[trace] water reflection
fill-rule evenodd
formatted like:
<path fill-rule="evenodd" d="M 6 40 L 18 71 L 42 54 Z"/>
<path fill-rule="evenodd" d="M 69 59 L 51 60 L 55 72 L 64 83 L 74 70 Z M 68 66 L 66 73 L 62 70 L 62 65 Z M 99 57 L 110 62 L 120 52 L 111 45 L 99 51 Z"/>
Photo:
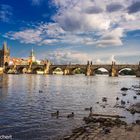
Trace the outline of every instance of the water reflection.
<path fill-rule="evenodd" d="M 8 82 L 10 82 L 9 79 L 10 78 L 6 75 L 1 75 L 0 78 L 0 99 L 2 99 L 6 97 L 8 93 Z"/>
<path fill-rule="evenodd" d="M 66 76 L 58 75 L 52 75 L 48 76 L 40 75 L 1 75 L 0 80 L 0 134 L 11 134 L 16 139 L 46 139 L 50 139 L 54 140 L 59 138 L 63 135 L 70 132 L 71 128 L 78 126 L 81 122 L 82 118 L 89 113 L 83 109 L 87 107 L 92 106 L 95 113 L 113 114 L 126 115 L 127 117 L 127 121 L 130 122 L 137 118 L 138 115 L 133 116 L 128 112 L 123 109 L 113 107 L 117 102 L 116 97 L 127 101 L 128 99 L 130 103 L 137 102 L 140 98 L 136 100 L 133 99 L 134 91 L 129 90 L 126 97 L 122 96 L 122 91 L 119 90 L 123 87 L 130 87 L 133 85 L 139 85 L 139 78 L 131 77 L 119 77 L 113 78 L 106 76 L 100 76 L 86 77 L 83 75 Z M 57 119 L 51 117 L 51 113 L 57 111 L 55 110 L 59 110 L 61 114 L 61 117 Z M 72 112 L 76 113 L 74 119 L 67 119 L 66 115 Z M 102 102 L 102 97 L 107 97 L 108 101 L 106 107 L 106 108 L 101 107 L 106 104 Z M 40 89 L 43 92 L 39 92 Z M 97 101 L 100 104 L 96 104 Z"/>

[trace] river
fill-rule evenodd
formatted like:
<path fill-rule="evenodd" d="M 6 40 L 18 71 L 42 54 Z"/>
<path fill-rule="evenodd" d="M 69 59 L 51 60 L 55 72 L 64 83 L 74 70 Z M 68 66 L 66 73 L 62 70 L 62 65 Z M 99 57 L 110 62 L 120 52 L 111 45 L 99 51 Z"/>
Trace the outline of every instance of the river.
<path fill-rule="evenodd" d="M 104 75 L 87 77 L 83 75 L 74 75 L 70 76 L 56 75 L 38 75 L 23 74 L 19 75 L 1 75 L 0 78 L 0 135 L 12 135 L 13 140 L 58 140 L 71 132 L 71 129 L 81 125 L 83 117 L 88 115 L 89 112 L 84 110 L 84 108 L 92 106 L 95 113 L 110 114 L 116 114 L 126 116 L 126 120 L 128 123 L 134 121 L 138 116 L 137 114 L 133 115 L 128 112 L 122 108 L 114 108 L 114 105 L 120 101 L 116 101 L 116 97 L 131 102 L 125 106 L 129 106 L 131 104 L 140 100 L 139 95 L 136 100 L 132 98 L 135 94 L 134 90 L 129 90 L 126 92 L 127 96 L 122 96 L 123 91 L 119 90 L 123 87 L 132 87 L 132 85 L 140 85 L 140 79 L 135 77 L 131 76 L 109 77 Z M 56 118 L 51 116 L 51 112 L 56 112 L 56 110 L 60 110 L 60 117 Z M 75 114 L 74 118 L 67 118 L 66 115 L 72 112 L 76 113 Z M 102 97 L 107 97 L 107 103 L 102 103 Z M 101 107 L 105 104 L 105 108 Z M 99 101 L 99 104 L 95 103 Z M 41 90 L 41 92 L 38 91 Z"/>

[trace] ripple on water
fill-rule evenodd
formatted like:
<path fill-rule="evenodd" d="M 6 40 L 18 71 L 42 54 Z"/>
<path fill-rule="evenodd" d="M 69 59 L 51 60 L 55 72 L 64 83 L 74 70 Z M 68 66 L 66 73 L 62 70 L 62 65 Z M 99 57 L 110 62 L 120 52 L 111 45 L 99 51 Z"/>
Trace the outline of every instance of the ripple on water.
<path fill-rule="evenodd" d="M 119 90 L 123 87 L 130 87 L 133 85 L 139 85 L 139 79 L 134 77 L 121 77 L 113 78 L 105 76 L 84 77 L 84 75 L 76 76 L 62 76 L 52 75 L 48 76 L 40 75 L 6 75 L 1 77 L 0 78 L 0 96 L 0 134 L 12 134 L 14 138 L 18 140 L 21 139 L 53 139 L 60 138 L 64 135 L 71 132 L 71 129 L 80 125 L 83 117 L 89 114 L 89 112 L 84 110 L 87 107 L 93 106 L 93 113 L 113 114 L 117 114 L 127 116 L 127 122 L 132 122 L 140 116 L 137 114 L 133 115 L 131 114 L 123 108 L 113 108 L 116 103 L 120 104 L 120 100 L 128 101 L 131 102 L 125 106 L 140 101 L 139 95 L 135 101 L 132 97 L 137 93 L 133 90 L 127 90 L 126 96 L 122 96 L 122 91 Z M 57 110 L 61 111 L 60 112 L 60 118 L 51 117 L 51 113 Z M 65 116 L 72 112 L 76 113 L 74 119 L 69 119 Z M 107 103 L 102 103 L 102 97 L 107 97 Z M 121 98 L 116 102 L 116 97 Z M 39 94 L 39 90 L 44 91 Z M 102 107 L 105 106 L 105 108 Z"/>

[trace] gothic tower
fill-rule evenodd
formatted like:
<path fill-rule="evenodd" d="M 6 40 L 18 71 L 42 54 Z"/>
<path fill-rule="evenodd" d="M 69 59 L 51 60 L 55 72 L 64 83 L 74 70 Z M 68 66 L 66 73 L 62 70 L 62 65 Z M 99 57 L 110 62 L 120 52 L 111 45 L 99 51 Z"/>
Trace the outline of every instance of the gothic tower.
<path fill-rule="evenodd" d="M 2 50 L 0 50 L 0 67 L 4 67 L 9 65 L 10 57 L 10 51 L 8 47 L 7 48 L 7 43 L 5 42 L 4 41 Z"/>

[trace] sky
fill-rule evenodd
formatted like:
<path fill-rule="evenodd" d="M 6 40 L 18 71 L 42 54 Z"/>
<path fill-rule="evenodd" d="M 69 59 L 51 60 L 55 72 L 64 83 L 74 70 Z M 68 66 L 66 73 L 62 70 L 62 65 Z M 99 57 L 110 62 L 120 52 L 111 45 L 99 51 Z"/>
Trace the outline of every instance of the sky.
<path fill-rule="evenodd" d="M 37 59 L 47 59 L 51 60 L 54 64 L 67 64 L 71 63 L 82 64 L 87 62 L 87 60 L 93 61 L 93 63 L 111 63 L 111 61 L 116 61 L 116 63 L 132 63 L 137 64 L 140 60 L 140 0 L 0 0 L 0 47 L 5 40 L 10 48 L 11 53 L 11 57 L 18 57 L 25 58 L 29 57 L 30 52 L 33 47 Z"/>

